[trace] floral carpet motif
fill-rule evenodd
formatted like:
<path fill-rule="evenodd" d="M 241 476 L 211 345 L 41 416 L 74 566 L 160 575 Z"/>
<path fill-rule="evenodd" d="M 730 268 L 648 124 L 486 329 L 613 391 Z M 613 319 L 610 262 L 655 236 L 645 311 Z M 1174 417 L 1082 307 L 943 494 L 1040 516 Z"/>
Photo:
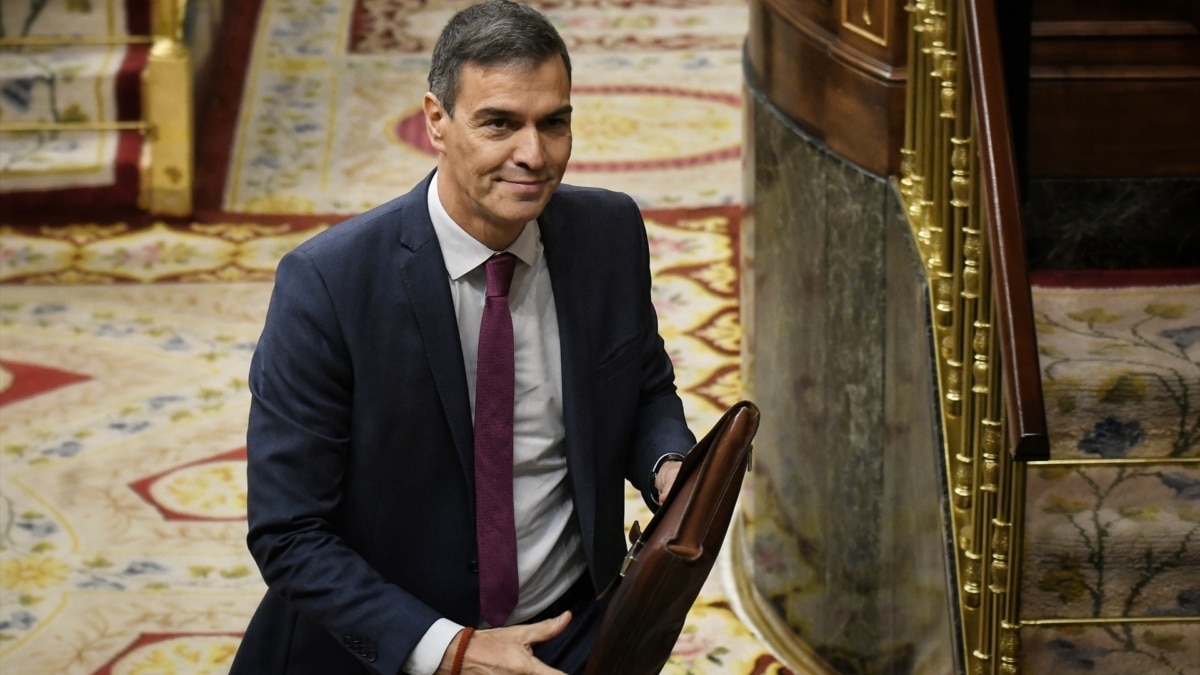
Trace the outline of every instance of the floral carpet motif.
<path fill-rule="evenodd" d="M 699 49 L 739 50 L 744 36 L 736 29 L 745 26 L 745 3 L 734 0 L 645 0 L 603 3 L 592 0 L 536 0 L 529 3 L 547 15 L 562 33 L 572 55 L 590 52 Z M 435 0 L 418 4 L 403 0 L 356 0 L 352 12 L 348 52 L 354 53 L 421 53 L 431 51 L 440 29 L 455 11 L 472 4 L 470 0 Z"/>
<path fill-rule="evenodd" d="M 419 116 L 432 41 L 442 25 L 464 2 L 403 3 L 396 0 L 365 0 L 355 3 L 318 3 L 305 0 L 264 0 L 264 16 L 251 57 L 224 199 L 224 210 L 251 213 L 351 213 L 369 208 L 407 190 L 425 176 L 433 161 Z M 737 205 L 740 197 L 742 49 L 748 18 L 745 3 L 731 1 L 700 3 L 662 2 L 626 6 L 579 2 L 539 2 L 573 47 L 573 123 L 576 146 L 564 181 L 625 191 L 646 207 Z"/>
<path fill-rule="evenodd" d="M 1140 457 L 1175 458 L 1200 456 L 1200 281 L 1195 284 L 1149 287 L 1079 289 L 1041 286 L 1036 291 L 1039 348 L 1042 359 L 1043 385 L 1048 405 L 1054 409 L 1056 425 L 1051 455 L 1056 458 L 1077 457 L 1107 458 Z M 1142 420 L 1177 420 L 1177 424 L 1143 425 Z"/>
<path fill-rule="evenodd" d="M 1050 423 L 1051 457 L 1068 463 L 1034 464 L 1029 467 L 1026 500 L 1027 540 L 1022 589 L 1022 616 L 1026 619 L 1057 620 L 1111 618 L 1115 622 L 1099 626 L 1040 626 L 1021 630 L 1032 673 L 1067 668 L 1101 673 L 1156 672 L 1200 674 L 1200 546 L 1200 273 L 1191 283 L 1110 288 L 1039 286 L 1034 289 L 1043 382 Z M 1154 623 L 1120 623 L 1121 618 L 1149 620 Z"/>

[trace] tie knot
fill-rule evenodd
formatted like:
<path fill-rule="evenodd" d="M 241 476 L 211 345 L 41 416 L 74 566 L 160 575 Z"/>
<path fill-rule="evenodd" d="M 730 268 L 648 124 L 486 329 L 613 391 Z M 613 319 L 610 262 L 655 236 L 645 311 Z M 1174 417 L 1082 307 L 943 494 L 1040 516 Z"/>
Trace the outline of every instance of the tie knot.
<path fill-rule="evenodd" d="M 487 297 L 507 297 L 515 267 L 516 258 L 513 254 L 505 252 L 493 256 L 486 261 L 485 268 L 487 279 Z"/>

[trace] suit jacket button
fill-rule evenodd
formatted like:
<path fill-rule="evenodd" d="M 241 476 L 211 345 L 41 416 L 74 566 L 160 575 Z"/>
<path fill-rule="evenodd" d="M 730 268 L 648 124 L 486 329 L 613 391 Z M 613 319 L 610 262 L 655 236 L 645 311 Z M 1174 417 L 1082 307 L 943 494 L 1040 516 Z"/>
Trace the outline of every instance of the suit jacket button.
<path fill-rule="evenodd" d="M 364 656 L 367 661 L 371 662 L 375 662 L 377 659 L 377 655 L 376 651 L 372 650 L 367 650 Z"/>
<path fill-rule="evenodd" d="M 478 561 L 471 561 L 468 565 L 468 571 L 477 575 L 478 571 Z"/>
<path fill-rule="evenodd" d="M 348 647 L 352 646 L 354 641 L 351 636 L 347 635 L 343 637 L 343 644 Z"/>

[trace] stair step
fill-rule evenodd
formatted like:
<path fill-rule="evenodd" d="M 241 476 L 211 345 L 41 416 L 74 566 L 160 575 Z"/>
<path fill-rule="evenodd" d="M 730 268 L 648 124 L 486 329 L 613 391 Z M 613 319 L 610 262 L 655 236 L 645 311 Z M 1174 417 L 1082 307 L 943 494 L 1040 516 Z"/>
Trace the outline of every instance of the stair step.
<path fill-rule="evenodd" d="M 1035 279 L 1033 294 L 1052 458 L 1171 458 L 1200 457 L 1200 269 L 1157 272 L 1043 276 Z"/>
<path fill-rule="evenodd" d="M 1022 619 L 1149 618 L 1200 616 L 1200 349 L 1200 273 L 1200 269 L 1150 272 L 1035 274 L 1033 293 L 1053 463 L 1030 465 L 1027 481 L 1022 596 Z"/>
<path fill-rule="evenodd" d="M 142 74 L 149 56 L 150 0 L 95 0 L 90 3 L 3 3 L 4 25 L 12 29 L 8 37 L 17 42 L 0 50 L 0 122 L 26 130 L 0 132 L 0 199 L 6 213 L 23 213 L 67 203 L 77 208 L 136 207 L 143 139 L 139 131 L 112 130 L 113 125 L 136 125 L 142 122 Z M 40 127 L 55 123 L 79 124 L 84 130 L 48 130 Z M 126 44 L 126 39 L 143 40 Z"/>
<path fill-rule="evenodd" d="M 23 36 L 44 37 L 97 36 L 114 37 L 148 35 L 151 29 L 152 6 L 155 0 L 90 0 L 86 2 L 3 2 L 0 6 L 8 37 Z"/>

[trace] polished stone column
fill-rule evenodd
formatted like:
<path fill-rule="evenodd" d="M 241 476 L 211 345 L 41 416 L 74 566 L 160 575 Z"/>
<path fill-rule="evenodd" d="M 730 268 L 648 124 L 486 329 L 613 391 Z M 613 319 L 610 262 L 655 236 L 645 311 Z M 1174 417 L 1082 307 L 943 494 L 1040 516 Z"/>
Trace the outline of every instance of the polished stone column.
<path fill-rule="evenodd" d="M 735 566 L 748 598 L 766 618 L 768 637 L 782 653 L 845 673 L 946 673 L 956 661 L 950 615 L 942 475 L 927 290 L 921 263 L 892 183 L 844 160 L 783 116 L 756 88 L 753 74 L 748 72 L 746 186 L 747 211 L 743 234 L 744 379 L 747 395 L 763 410 L 754 464 L 735 537 Z"/>

